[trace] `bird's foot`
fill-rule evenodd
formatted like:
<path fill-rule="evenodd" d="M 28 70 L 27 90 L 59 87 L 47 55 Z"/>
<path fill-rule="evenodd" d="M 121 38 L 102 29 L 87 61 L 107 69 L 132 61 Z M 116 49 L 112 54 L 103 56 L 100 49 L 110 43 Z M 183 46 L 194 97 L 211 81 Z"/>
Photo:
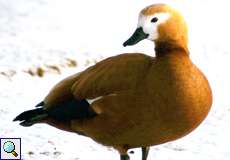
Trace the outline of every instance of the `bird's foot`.
<path fill-rule="evenodd" d="M 129 156 L 126 154 L 127 155 L 122 155 L 120 156 L 120 160 L 130 160 Z"/>

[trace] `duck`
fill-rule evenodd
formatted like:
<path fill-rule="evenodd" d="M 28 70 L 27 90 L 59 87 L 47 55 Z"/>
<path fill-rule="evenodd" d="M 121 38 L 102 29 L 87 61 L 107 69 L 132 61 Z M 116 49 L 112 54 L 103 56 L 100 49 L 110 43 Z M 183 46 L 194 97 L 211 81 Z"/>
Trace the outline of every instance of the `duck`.
<path fill-rule="evenodd" d="M 142 148 L 142 160 L 147 160 L 150 147 L 179 139 L 185 136 L 198 127 L 208 114 L 212 105 L 212 93 L 211 88 L 207 79 L 200 69 L 191 61 L 188 46 L 188 31 L 186 23 L 183 17 L 177 10 L 166 4 L 154 4 L 143 8 L 139 14 L 137 27 L 135 31 L 128 40 L 123 43 L 124 47 L 134 45 L 143 40 L 151 40 L 155 45 L 155 55 L 152 56 L 141 53 L 125 53 L 107 58 L 89 67 L 83 71 L 70 76 L 60 82 L 53 87 L 45 98 L 31 110 L 23 112 L 16 117 L 13 121 L 20 121 L 20 125 L 27 127 L 40 123 L 44 123 L 65 131 L 76 133 L 90 138 L 98 143 L 108 147 L 111 147 L 118 151 L 121 160 L 130 160 L 128 150 L 134 148 Z"/>

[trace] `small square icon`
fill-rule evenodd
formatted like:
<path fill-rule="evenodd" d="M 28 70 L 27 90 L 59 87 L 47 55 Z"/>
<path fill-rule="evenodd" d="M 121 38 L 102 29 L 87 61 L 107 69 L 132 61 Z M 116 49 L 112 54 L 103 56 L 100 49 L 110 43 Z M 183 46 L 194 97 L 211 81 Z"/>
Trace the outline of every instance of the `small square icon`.
<path fill-rule="evenodd" d="M 0 147 L 1 145 L 0 150 L 1 150 L 0 155 L 0 160 L 21 160 L 21 138 L 0 138 Z"/>

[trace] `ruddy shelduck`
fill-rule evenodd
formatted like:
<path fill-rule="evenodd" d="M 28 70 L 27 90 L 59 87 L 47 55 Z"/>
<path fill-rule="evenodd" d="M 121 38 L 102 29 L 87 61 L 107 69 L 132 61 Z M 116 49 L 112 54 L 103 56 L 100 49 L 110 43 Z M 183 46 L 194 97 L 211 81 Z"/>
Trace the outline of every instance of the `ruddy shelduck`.
<path fill-rule="evenodd" d="M 137 28 L 133 35 L 122 45 L 127 46 L 133 45 L 145 39 L 155 42 L 155 50 L 156 56 L 152 57 L 141 53 L 127 53 L 108 58 L 92 66 L 81 72 L 66 78 L 53 87 L 53 88 L 41 103 L 38 104 L 36 109 L 26 111 L 17 116 L 14 121 L 20 120 L 22 126 L 30 126 L 37 123 L 46 123 L 63 130 L 77 133 L 91 138 L 95 141 L 106 146 L 115 148 L 120 154 L 120 160 L 129 160 L 128 149 L 142 147 L 142 160 L 146 160 L 148 155 L 149 147 L 178 139 L 188 134 L 196 128 L 206 117 L 211 107 L 212 101 L 212 93 L 208 81 L 202 72 L 194 65 L 189 56 L 188 43 L 187 27 L 183 17 L 178 12 L 167 5 L 163 4 L 156 4 L 144 8 L 140 13 Z"/>

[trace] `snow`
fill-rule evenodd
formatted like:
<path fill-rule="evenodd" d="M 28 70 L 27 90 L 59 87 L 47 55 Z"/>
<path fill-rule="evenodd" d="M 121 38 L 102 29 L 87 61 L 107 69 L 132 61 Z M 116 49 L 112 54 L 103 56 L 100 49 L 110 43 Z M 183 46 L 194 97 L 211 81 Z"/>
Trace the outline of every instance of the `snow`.
<path fill-rule="evenodd" d="M 0 96 L 0 115 L 1 119 L 0 128 L 0 137 L 22 137 L 22 151 L 23 159 L 51 160 L 55 159 L 80 160 L 98 159 L 103 160 L 119 160 L 119 155 L 113 149 L 101 146 L 90 139 L 71 133 L 65 132 L 43 124 L 34 125 L 30 128 L 21 127 L 11 121 L 15 116 L 25 110 L 30 109 L 36 104 L 41 101 L 54 84 L 65 77 L 81 70 L 103 58 L 125 52 L 143 52 L 153 55 L 153 46 L 151 42 L 144 41 L 132 47 L 123 48 L 122 44 L 133 32 L 137 24 L 138 13 L 143 7 L 156 2 L 167 2 L 180 10 L 186 18 L 189 25 L 190 45 L 191 56 L 193 61 L 206 75 L 210 81 L 213 92 L 214 100 L 211 112 L 205 121 L 191 134 L 179 140 L 161 145 L 152 147 L 148 160 L 195 160 L 226 160 L 230 158 L 229 142 L 230 128 L 230 103 L 229 99 L 230 83 L 229 67 L 230 51 L 229 41 L 230 34 L 229 30 L 230 24 L 228 18 L 229 12 L 227 0 L 214 1 L 208 0 L 198 1 L 180 0 L 182 1 L 170 0 L 157 1 L 151 0 L 140 0 L 94 1 L 86 0 L 82 1 L 68 0 L 0 0 L 0 85 L 1 89 Z M 40 67 L 46 70 L 44 77 L 32 76 L 25 72 Z M 134 149 L 135 153 L 130 155 L 132 160 L 140 160 L 140 149 Z M 48 70 L 48 65 L 54 65 L 60 69 L 60 73 Z M 77 61 L 77 66 L 68 68 L 68 59 Z"/>

